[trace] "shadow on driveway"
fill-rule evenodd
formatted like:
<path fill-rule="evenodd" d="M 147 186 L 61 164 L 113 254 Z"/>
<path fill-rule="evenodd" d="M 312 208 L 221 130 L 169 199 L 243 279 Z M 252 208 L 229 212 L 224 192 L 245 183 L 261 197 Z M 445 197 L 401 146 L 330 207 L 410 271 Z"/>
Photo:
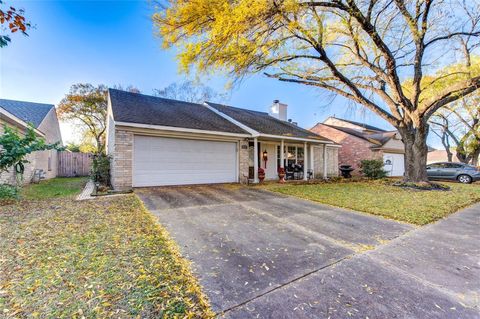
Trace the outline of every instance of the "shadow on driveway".
<path fill-rule="evenodd" d="M 214 185 L 208 186 L 145 188 L 135 191 L 152 213 L 156 215 L 179 245 L 184 256 L 192 261 L 194 270 L 211 302 L 213 310 L 233 318 L 338 318 L 355 317 L 384 318 L 388 317 L 451 318 L 478 318 L 478 310 L 473 308 L 478 301 L 478 276 L 478 267 L 471 257 L 464 265 L 461 260 L 469 253 L 478 253 L 478 239 L 472 231 L 473 241 L 458 252 L 458 260 L 454 261 L 455 267 L 474 267 L 475 272 L 470 273 L 469 282 L 465 283 L 465 276 L 451 277 L 452 265 L 441 266 L 452 253 L 449 244 L 461 244 L 450 238 L 441 244 L 442 238 L 428 239 L 436 234 L 441 237 L 444 230 L 417 236 L 421 230 L 410 232 L 404 241 L 400 239 L 387 243 L 413 229 L 410 225 L 368 215 L 331 207 L 258 189 L 233 185 Z M 451 281 L 449 285 L 458 289 L 449 290 L 442 287 L 444 280 Z M 442 269 L 437 277 L 432 276 L 432 267 Z M 469 220 L 458 222 L 461 228 Z M 460 268 L 465 275 L 467 268 Z"/>

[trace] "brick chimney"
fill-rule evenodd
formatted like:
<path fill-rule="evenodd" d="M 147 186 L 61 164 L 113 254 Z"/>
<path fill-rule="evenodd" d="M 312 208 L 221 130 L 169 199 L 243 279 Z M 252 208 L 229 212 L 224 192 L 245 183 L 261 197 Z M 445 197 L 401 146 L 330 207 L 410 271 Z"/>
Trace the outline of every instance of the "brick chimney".
<path fill-rule="evenodd" d="M 286 104 L 280 103 L 280 101 L 278 100 L 274 100 L 272 105 L 269 108 L 269 112 L 267 113 L 271 116 L 283 121 L 287 121 L 287 111 L 288 105 Z"/>

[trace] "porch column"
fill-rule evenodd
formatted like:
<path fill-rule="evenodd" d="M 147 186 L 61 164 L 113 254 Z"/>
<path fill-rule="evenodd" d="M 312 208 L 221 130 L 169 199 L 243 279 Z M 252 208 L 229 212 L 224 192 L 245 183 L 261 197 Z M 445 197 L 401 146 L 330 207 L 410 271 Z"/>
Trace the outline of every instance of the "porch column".
<path fill-rule="evenodd" d="M 284 168 L 284 141 L 282 138 L 281 142 L 280 151 L 280 167 L 283 168 Z"/>
<path fill-rule="evenodd" d="M 304 157 L 303 174 L 303 180 L 307 180 L 307 171 L 308 173 L 307 166 L 307 142 L 304 142 Z"/>
<path fill-rule="evenodd" d="M 327 179 L 327 171 L 328 173 L 327 166 L 327 146 L 328 145 L 324 144 L 323 153 L 323 178 L 326 179 Z"/>
<path fill-rule="evenodd" d="M 312 171 L 312 178 L 315 179 L 314 161 L 314 145 L 312 144 L 310 144 L 310 168 Z"/>
<path fill-rule="evenodd" d="M 259 182 L 258 175 L 258 142 L 257 138 L 254 138 L 254 183 L 258 183 Z"/>

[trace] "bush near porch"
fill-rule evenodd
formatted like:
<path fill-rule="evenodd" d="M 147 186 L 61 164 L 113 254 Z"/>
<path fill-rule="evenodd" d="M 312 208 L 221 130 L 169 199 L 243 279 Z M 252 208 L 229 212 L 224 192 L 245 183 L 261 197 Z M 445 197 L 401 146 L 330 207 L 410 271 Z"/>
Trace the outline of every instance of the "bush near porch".
<path fill-rule="evenodd" d="M 428 191 L 407 189 L 391 185 L 393 181 L 388 180 L 340 182 L 331 182 L 316 184 L 282 184 L 274 183 L 263 185 L 266 189 L 284 194 L 298 197 L 326 204 L 350 209 L 418 225 L 424 225 L 440 219 L 465 207 L 480 201 L 480 183 L 466 185 L 457 183 L 443 183 L 450 187 L 451 191 Z"/>
<path fill-rule="evenodd" d="M 176 246 L 167 233 L 144 207 L 134 194 L 79 202 L 72 199 L 79 193 L 84 183 L 77 179 L 61 178 L 29 186 L 22 198 L 33 198 L 28 200 L 18 200 L 13 204 L 0 207 L 0 250 L 2 254 L 0 262 L 0 312 L 3 318 L 107 318 L 210 318 L 212 314 L 196 280 L 190 272 L 188 263 L 180 256 Z M 60 192 L 62 183 L 66 192 Z"/>

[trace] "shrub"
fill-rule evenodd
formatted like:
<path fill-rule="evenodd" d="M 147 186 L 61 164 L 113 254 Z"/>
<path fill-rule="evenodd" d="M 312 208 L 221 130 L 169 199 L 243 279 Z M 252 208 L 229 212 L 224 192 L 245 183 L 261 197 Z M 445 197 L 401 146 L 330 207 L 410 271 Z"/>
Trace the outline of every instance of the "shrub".
<path fill-rule="evenodd" d="M 29 125 L 23 135 L 16 130 L 4 125 L 3 129 L 3 133 L 0 137 L 0 173 L 7 170 L 14 166 L 18 173 L 23 174 L 24 170 L 24 164 L 29 162 L 26 158 L 28 154 L 36 151 L 51 150 L 51 149 L 62 150 L 63 148 L 59 147 L 59 143 L 47 144 L 44 139 L 38 137 L 33 126 Z"/>
<path fill-rule="evenodd" d="M 7 203 L 14 200 L 18 198 L 18 189 L 14 186 L 9 185 L 5 184 L 0 184 L 0 203 L 5 202 Z"/>
<path fill-rule="evenodd" d="M 387 176 L 387 173 L 384 169 L 384 164 L 382 160 L 378 159 L 373 159 L 371 160 L 362 160 L 360 165 L 361 169 L 361 173 L 366 177 L 373 179 L 378 179 L 383 178 Z"/>
<path fill-rule="evenodd" d="M 104 186 L 110 186 L 110 157 L 104 154 L 100 154 L 94 156 L 92 163 L 92 170 L 91 175 L 94 182 Z"/>

